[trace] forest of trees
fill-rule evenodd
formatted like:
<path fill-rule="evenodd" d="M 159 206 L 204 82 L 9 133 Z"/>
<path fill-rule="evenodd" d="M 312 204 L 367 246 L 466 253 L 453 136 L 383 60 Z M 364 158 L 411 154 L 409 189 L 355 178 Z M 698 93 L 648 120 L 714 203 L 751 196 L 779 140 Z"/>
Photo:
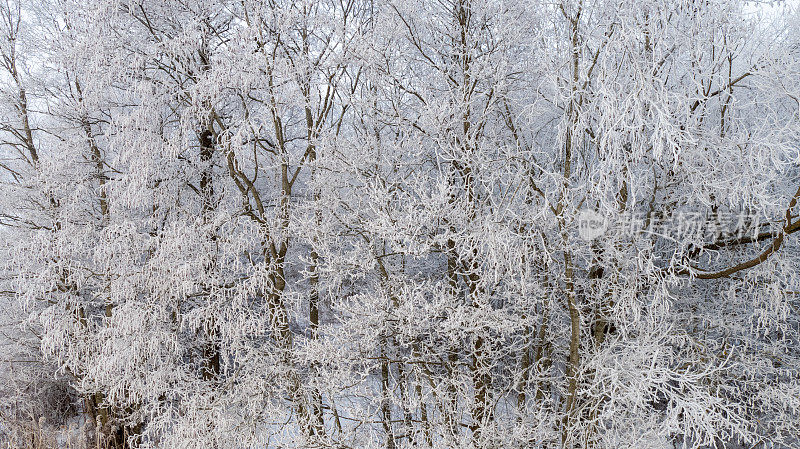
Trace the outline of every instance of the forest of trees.
<path fill-rule="evenodd" d="M 731 0 L 0 0 L 0 447 L 14 449 L 438 448 L 771 449 L 800 448 L 800 12 L 796 3 Z"/>

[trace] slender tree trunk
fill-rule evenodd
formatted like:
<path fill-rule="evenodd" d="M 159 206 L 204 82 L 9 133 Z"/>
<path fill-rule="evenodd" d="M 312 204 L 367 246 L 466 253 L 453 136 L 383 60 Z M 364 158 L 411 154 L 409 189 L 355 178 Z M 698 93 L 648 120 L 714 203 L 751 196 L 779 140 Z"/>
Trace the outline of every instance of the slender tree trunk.
<path fill-rule="evenodd" d="M 381 345 L 381 409 L 381 415 L 384 430 L 386 437 L 385 449 L 395 449 L 396 445 L 392 422 L 392 415 L 390 395 L 390 368 L 389 355 L 387 349 L 387 337 L 383 335 Z"/>

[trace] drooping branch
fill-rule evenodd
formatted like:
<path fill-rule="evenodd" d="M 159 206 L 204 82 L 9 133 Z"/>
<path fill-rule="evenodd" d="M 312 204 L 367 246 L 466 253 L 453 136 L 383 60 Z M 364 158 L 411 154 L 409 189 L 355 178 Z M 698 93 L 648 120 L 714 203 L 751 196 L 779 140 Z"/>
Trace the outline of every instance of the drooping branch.
<path fill-rule="evenodd" d="M 699 279 L 717 279 L 727 277 L 740 271 L 754 267 L 765 261 L 773 254 L 779 250 L 783 244 L 786 235 L 791 234 L 800 230 L 800 221 L 792 223 L 792 216 L 791 212 L 796 205 L 800 194 L 800 188 L 799 186 L 791 200 L 785 214 L 786 225 L 774 238 L 771 245 L 757 256 L 751 259 L 723 270 L 714 272 L 693 272 L 692 275 Z M 712 246 L 720 247 L 722 243 L 717 243 Z M 758 237 L 752 240 L 759 241 Z"/>

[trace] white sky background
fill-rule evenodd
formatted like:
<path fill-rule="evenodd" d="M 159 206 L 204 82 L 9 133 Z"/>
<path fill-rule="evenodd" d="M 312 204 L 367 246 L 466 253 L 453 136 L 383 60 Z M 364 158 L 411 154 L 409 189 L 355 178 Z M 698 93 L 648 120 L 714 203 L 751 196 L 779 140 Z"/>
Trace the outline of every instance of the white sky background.
<path fill-rule="evenodd" d="M 777 24 L 783 21 L 785 26 L 792 24 L 797 27 L 800 27 L 800 0 L 754 0 L 747 3 L 745 10 L 754 14 L 761 14 L 765 23 L 770 23 Z"/>

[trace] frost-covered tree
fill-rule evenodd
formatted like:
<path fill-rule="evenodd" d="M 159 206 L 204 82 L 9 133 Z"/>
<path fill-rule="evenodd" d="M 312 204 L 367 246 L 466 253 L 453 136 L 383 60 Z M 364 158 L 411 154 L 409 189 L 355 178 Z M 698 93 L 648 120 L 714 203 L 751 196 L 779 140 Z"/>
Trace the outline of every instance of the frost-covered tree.
<path fill-rule="evenodd" d="M 780 15 L 737 1 L 335 0 L 312 1 L 220 0 L 149 2 L 138 0 L 51 0 L 5 4 L 2 92 L 3 172 L 4 291 L 17 302 L 5 312 L 19 342 L 35 342 L 31 354 L 45 371 L 56 366 L 62 389 L 82 414 L 90 447 L 560 447 L 795 447 L 800 419 L 797 244 L 800 216 L 800 49 L 792 5 L 779 6 Z"/>

